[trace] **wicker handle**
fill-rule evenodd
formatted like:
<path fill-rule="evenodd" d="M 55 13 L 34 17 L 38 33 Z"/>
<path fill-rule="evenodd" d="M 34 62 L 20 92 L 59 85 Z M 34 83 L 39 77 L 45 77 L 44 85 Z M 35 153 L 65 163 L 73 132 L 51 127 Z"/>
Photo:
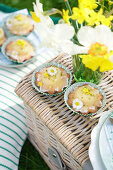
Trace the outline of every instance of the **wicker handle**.
<path fill-rule="evenodd" d="M 48 150 L 48 155 L 50 160 L 51 160 L 58 166 L 59 170 L 67 170 L 67 168 L 61 157 L 57 151 L 55 151 L 57 150 L 52 147 L 49 147 Z"/>

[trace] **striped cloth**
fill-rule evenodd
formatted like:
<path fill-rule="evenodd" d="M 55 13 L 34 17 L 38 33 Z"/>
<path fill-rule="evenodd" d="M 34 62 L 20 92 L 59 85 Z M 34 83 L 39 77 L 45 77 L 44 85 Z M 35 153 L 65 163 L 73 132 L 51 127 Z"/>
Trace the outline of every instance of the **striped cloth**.
<path fill-rule="evenodd" d="M 37 59 L 34 64 L 32 61 L 31 63 L 25 66 L 16 68 L 12 68 L 4 67 L 0 66 L 0 170 L 7 170 L 5 169 L 13 170 L 17 170 L 18 168 L 19 158 L 21 150 L 27 135 L 26 116 L 25 118 L 24 108 L 22 103 L 23 103 L 14 92 L 14 90 L 16 86 L 21 79 L 23 77 L 32 70 L 34 69 L 41 64 L 55 57 L 58 54 L 50 50 L 46 49 L 42 49 L 41 51 L 40 49 L 40 55 L 37 56 Z"/>

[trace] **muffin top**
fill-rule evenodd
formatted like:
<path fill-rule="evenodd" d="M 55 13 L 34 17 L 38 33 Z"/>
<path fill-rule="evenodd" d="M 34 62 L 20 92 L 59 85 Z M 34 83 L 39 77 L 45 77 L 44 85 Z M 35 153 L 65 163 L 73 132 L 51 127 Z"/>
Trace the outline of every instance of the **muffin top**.
<path fill-rule="evenodd" d="M 68 86 L 68 81 L 70 77 L 70 76 L 63 68 L 52 65 L 48 67 L 46 67 L 42 69 L 38 72 L 35 73 L 35 85 L 39 88 L 41 92 L 45 92 L 49 94 L 60 93 L 64 90 L 64 88 Z"/>
<path fill-rule="evenodd" d="M 102 102 L 103 96 L 100 94 L 98 89 L 91 86 L 92 85 L 85 84 L 82 86 L 77 87 L 69 94 L 67 103 L 71 106 L 74 111 L 79 112 L 85 115 L 87 115 L 89 113 L 93 113 L 97 112 L 98 109 L 102 106 Z"/>
<path fill-rule="evenodd" d="M 13 16 L 12 16 L 8 18 L 7 18 L 6 22 L 6 26 L 12 34 L 19 35 L 28 35 L 34 28 L 33 22 L 31 18 L 30 17 L 30 16 L 22 14 L 18 14 Z"/>
<path fill-rule="evenodd" d="M 32 58 L 35 54 L 35 48 L 33 46 L 30 42 L 30 41 L 22 39 L 16 39 L 18 40 L 11 41 L 8 43 L 5 49 L 6 51 L 6 55 L 11 59 L 14 61 L 20 62 L 24 62 Z"/>
<path fill-rule="evenodd" d="M 0 46 L 2 46 L 6 39 L 6 37 L 3 29 L 0 27 Z"/>

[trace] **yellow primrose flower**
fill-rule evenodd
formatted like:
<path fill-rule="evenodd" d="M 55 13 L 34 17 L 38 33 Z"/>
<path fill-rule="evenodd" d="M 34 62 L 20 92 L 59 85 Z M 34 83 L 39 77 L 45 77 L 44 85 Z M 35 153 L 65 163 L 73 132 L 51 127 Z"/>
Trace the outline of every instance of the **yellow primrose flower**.
<path fill-rule="evenodd" d="M 23 48 L 24 47 L 26 43 L 25 40 L 18 40 L 16 41 L 17 45 L 21 46 Z"/>
<path fill-rule="evenodd" d="M 103 17 L 101 19 L 101 23 L 104 25 L 111 27 L 111 21 L 113 20 L 113 16 L 105 17 L 103 14 Z"/>
<path fill-rule="evenodd" d="M 71 17 L 70 15 L 69 17 L 69 10 L 64 10 L 63 8 L 63 18 L 66 23 L 70 24 L 70 21 L 69 21 Z"/>
<path fill-rule="evenodd" d="M 97 5 L 95 0 L 78 0 L 79 6 L 79 8 L 84 9 L 82 8 L 87 8 L 91 10 L 97 8 L 98 5 Z"/>
<path fill-rule="evenodd" d="M 49 76 L 47 72 L 44 73 L 45 77 L 48 77 Z"/>
<path fill-rule="evenodd" d="M 101 24 L 108 26 L 112 25 L 111 24 L 112 19 L 113 21 L 113 16 L 105 17 L 103 14 L 103 9 L 102 8 L 97 12 L 96 12 L 93 10 L 90 11 L 89 18 L 86 18 L 86 20 L 87 24 L 91 26 L 96 25 L 97 26 Z"/>
<path fill-rule="evenodd" d="M 42 86 L 42 82 L 39 82 L 38 85 L 41 86 Z"/>
<path fill-rule="evenodd" d="M 103 15 L 102 16 L 103 10 L 101 9 L 100 8 L 99 12 L 94 12 L 96 11 L 92 10 L 91 9 L 89 17 L 86 21 L 88 24 L 89 25 L 91 26 L 96 25 L 96 26 L 100 25 Z"/>
<path fill-rule="evenodd" d="M 79 24 L 83 23 L 86 17 L 85 14 L 85 10 L 84 9 L 80 9 L 76 7 L 75 6 L 72 10 L 73 13 L 71 17 L 72 20 L 76 20 L 76 18 Z"/>
<path fill-rule="evenodd" d="M 83 91 L 86 95 L 87 94 L 91 96 L 92 94 L 89 89 L 85 87 L 84 89 L 83 87 Z"/>
<path fill-rule="evenodd" d="M 22 15 L 20 13 L 18 16 L 17 14 L 14 18 L 18 20 L 18 21 L 22 21 Z"/>
<path fill-rule="evenodd" d="M 108 3 L 110 6 L 113 5 L 113 1 L 109 0 L 108 1 Z"/>
<path fill-rule="evenodd" d="M 40 18 L 38 17 L 37 17 L 36 13 L 31 11 L 30 14 L 31 12 L 32 18 L 33 20 L 38 23 L 40 22 Z"/>

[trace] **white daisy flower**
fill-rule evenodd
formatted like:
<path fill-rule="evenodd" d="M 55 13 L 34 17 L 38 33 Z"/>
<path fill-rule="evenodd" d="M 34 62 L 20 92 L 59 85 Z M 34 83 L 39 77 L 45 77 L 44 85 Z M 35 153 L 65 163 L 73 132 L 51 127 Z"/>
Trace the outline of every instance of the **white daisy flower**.
<path fill-rule="evenodd" d="M 53 76 L 56 75 L 57 71 L 55 67 L 49 67 L 47 70 L 49 75 Z"/>
<path fill-rule="evenodd" d="M 77 98 L 74 100 L 73 101 L 73 108 L 78 110 L 82 108 L 83 106 L 83 102 L 81 101 Z"/>
<path fill-rule="evenodd" d="M 10 56 L 15 59 L 18 59 L 18 52 L 16 51 L 12 51 L 11 55 Z"/>
<path fill-rule="evenodd" d="M 6 24 L 6 26 L 11 27 L 12 27 L 12 18 L 8 18 L 10 19 L 7 19 Z"/>

